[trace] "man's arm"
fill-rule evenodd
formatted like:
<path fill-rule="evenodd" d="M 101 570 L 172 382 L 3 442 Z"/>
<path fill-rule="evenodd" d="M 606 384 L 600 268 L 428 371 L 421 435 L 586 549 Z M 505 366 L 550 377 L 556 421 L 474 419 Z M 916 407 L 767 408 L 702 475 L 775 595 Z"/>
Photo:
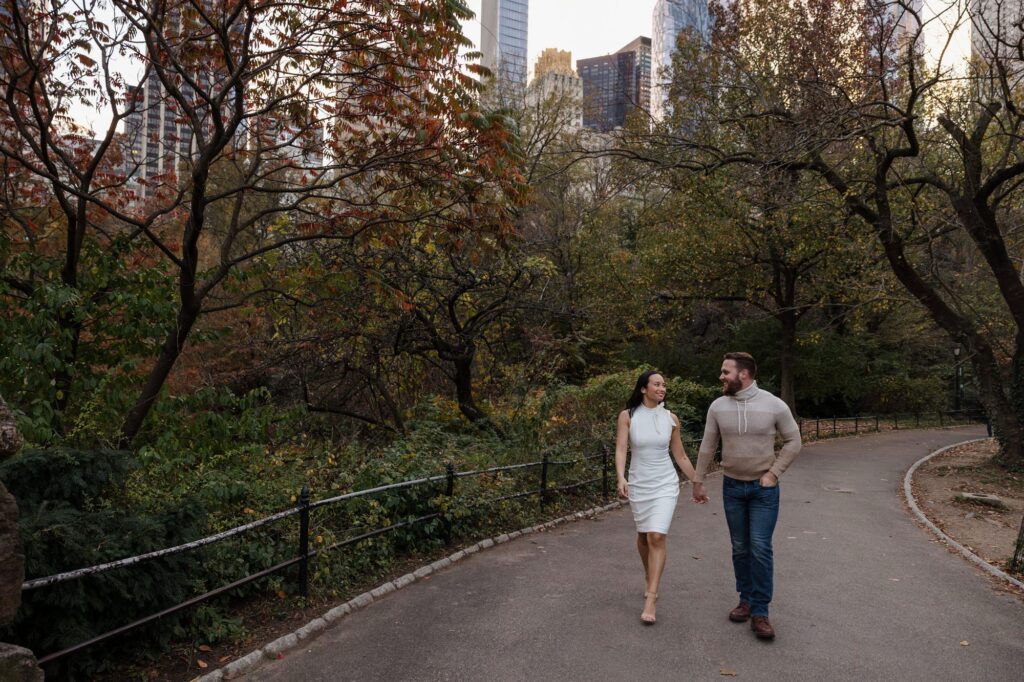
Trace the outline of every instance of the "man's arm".
<path fill-rule="evenodd" d="M 698 455 L 697 465 L 694 472 L 692 496 L 694 501 L 701 504 L 706 503 L 709 499 L 703 483 L 706 472 L 717 450 L 720 438 L 720 433 L 714 413 L 709 407 L 704 433 Z"/>
<path fill-rule="evenodd" d="M 777 481 L 790 465 L 802 448 L 801 434 L 799 427 L 788 406 L 780 401 L 781 406 L 776 415 L 776 429 L 783 439 L 783 446 L 777 454 L 774 463 L 769 469 L 769 473 L 773 475 Z"/>

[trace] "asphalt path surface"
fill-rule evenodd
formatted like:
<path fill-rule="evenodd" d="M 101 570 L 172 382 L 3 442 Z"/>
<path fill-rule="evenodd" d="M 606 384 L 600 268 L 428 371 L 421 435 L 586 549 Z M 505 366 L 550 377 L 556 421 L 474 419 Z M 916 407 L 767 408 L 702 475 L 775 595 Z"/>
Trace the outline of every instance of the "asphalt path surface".
<path fill-rule="evenodd" d="M 915 460 L 940 447 L 984 435 L 979 428 L 893 432 L 808 445 L 782 479 L 782 508 L 775 536 L 775 593 L 770 616 L 778 634 L 774 642 L 757 641 L 747 624 L 731 624 L 726 614 L 736 604 L 726 524 L 721 510 L 721 477 L 709 479 L 710 504 L 692 505 L 688 487 L 683 488 L 668 542 L 668 559 L 654 627 L 641 625 L 643 582 L 631 513 L 626 508 L 521 538 L 479 553 L 348 616 L 314 640 L 244 677 L 250 682 L 289 680 L 719 680 L 733 678 L 747 680 L 1020 680 L 1024 675 L 1024 604 L 962 558 L 950 552 L 913 521 L 899 494 L 903 474 Z"/>

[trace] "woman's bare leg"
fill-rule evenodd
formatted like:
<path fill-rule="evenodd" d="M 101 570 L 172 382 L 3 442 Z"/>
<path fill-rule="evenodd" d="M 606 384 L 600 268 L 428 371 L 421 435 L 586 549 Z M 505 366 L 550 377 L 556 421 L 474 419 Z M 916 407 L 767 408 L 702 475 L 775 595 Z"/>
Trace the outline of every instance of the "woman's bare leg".
<path fill-rule="evenodd" d="M 656 600 L 660 584 L 661 577 L 664 569 L 667 553 L 666 534 L 652 532 L 647 534 L 646 540 L 647 550 L 647 559 L 645 563 L 647 578 L 647 596 L 642 617 L 655 617 Z"/>

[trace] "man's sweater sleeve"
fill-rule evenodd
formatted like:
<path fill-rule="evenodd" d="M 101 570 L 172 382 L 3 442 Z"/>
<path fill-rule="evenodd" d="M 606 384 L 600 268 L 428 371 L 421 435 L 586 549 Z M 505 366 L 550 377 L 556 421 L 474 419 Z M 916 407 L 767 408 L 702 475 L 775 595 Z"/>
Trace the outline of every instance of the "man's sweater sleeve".
<path fill-rule="evenodd" d="M 705 431 L 700 446 L 695 473 L 694 482 L 703 483 L 706 472 L 718 448 L 720 437 L 720 433 L 713 408 L 709 408 L 706 421 Z"/>
<path fill-rule="evenodd" d="M 778 453 L 774 463 L 769 470 L 777 479 L 781 477 L 800 451 L 802 446 L 800 429 L 788 406 L 780 400 L 776 420 L 776 429 L 783 439 L 783 446 Z"/>

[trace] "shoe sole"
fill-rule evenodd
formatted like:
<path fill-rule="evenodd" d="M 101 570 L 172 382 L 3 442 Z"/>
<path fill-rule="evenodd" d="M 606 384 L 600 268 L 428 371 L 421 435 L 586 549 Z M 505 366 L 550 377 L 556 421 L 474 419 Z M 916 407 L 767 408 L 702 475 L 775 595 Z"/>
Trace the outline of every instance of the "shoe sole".
<path fill-rule="evenodd" d="M 749 616 L 745 617 L 735 617 L 730 614 L 728 619 L 733 622 L 740 623 L 747 622 L 750 618 Z"/>
<path fill-rule="evenodd" d="M 758 639 L 767 641 L 774 640 L 775 636 L 774 634 L 770 635 L 762 634 L 758 633 L 754 633 Z"/>

